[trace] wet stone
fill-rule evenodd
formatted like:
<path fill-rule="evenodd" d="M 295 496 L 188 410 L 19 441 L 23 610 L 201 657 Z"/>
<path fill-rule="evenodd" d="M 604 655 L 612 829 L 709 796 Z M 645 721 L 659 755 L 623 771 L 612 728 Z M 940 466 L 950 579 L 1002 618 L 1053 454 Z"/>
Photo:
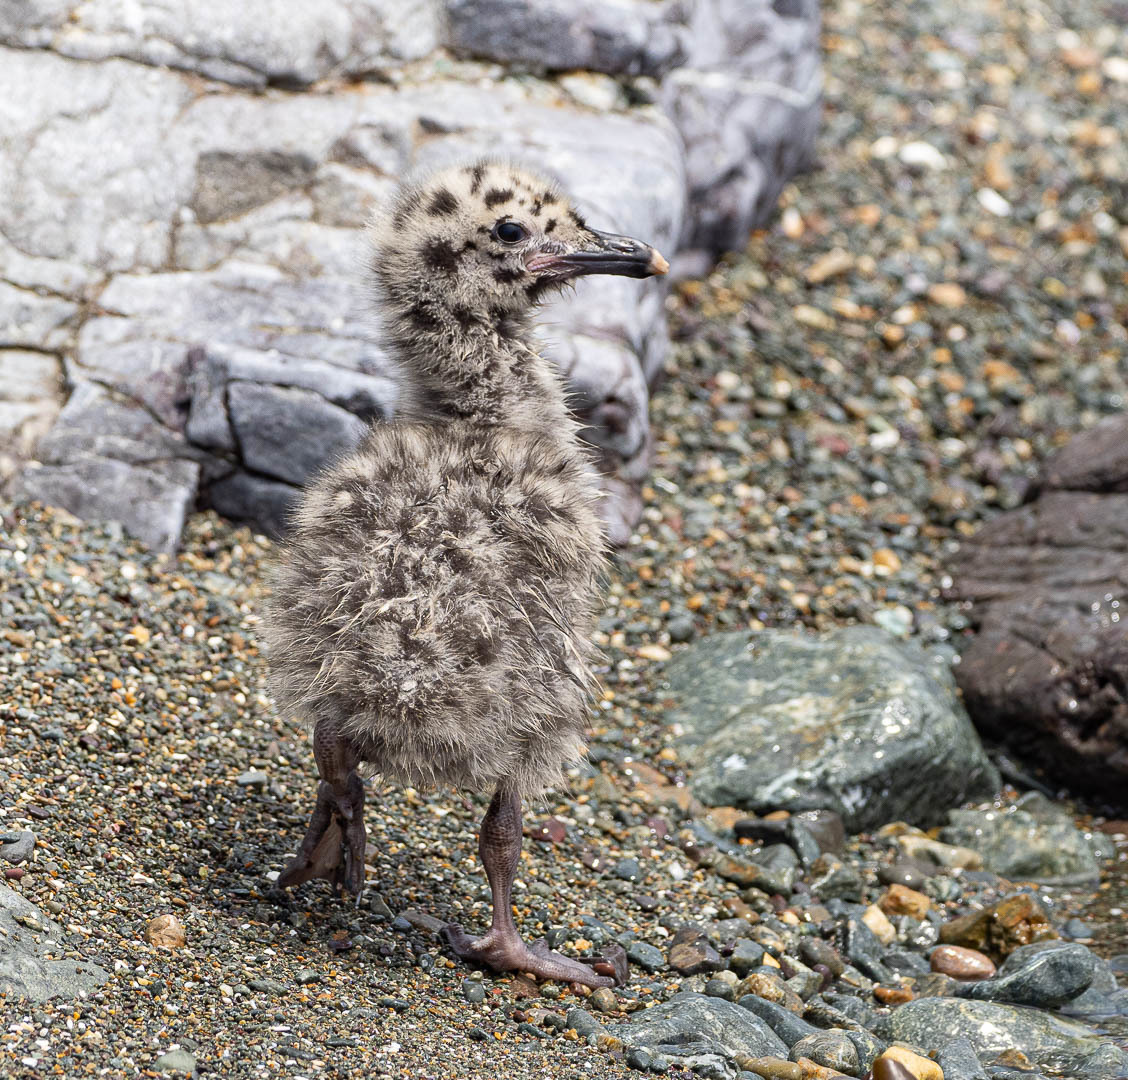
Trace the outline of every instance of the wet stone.
<path fill-rule="evenodd" d="M 23 863 L 30 859 L 34 849 L 36 841 L 35 833 L 29 830 L 0 832 L 0 858 L 14 865 Z"/>
<path fill-rule="evenodd" d="M 486 989 L 481 980 L 468 979 L 463 980 L 461 988 L 464 999 L 471 1004 L 479 1004 L 485 1001 L 486 995 Z"/>
<path fill-rule="evenodd" d="M 942 945 L 933 950 L 929 959 L 931 970 L 957 980 L 963 981 L 987 979 L 995 974 L 996 967 L 989 957 L 976 950 L 958 946 Z"/>
<path fill-rule="evenodd" d="M 1029 893 L 1015 893 L 980 910 L 947 922 L 940 929 L 940 943 L 958 945 L 979 950 L 993 957 L 1004 958 L 1019 947 L 1039 941 L 1056 939 L 1058 935 L 1051 925 L 1048 914 L 1042 904 Z"/>
<path fill-rule="evenodd" d="M 779 1004 L 758 996 L 750 994 L 739 998 L 738 1005 L 754 1014 L 767 1023 L 772 1030 L 789 1048 L 801 1039 L 816 1033 L 816 1028 L 794 1012 Z"/>
<path fill-rule="evenodd" d="M 970 998 L 1052 1009 L 1063 1005 L 1084 993 L 1093 982 L 1097 967 L 1097 959 L 1087 947 L 1078 943 L 1047 942 L 1017 949 L 1009 955 L 996 976 L 958 990 L 959 995 Z"/>
<path fill-rule="evenodd" d="M 627 948 L 627 954 L 629 961 L 652 973 L 663 969 L 666 965 L 666 958 L 660 949 L 645 942 L 639 941 L 632 941 Z"/>
<path fill-rule="evenodd" d="M 832 1031 L 817 1032 L 805 1037 L 791 1046 L 790 1055 L 793 1061 L 805 1057 L 825 1067 L 835 1069 L 849 1075 L 858 1075 L 860 1064 L 857 1049 L 844 1032 Z"/>
<path fill-rule="evenodd" d="M 707 972 L 715 972 L 724 969 L 725 964 L 717 951 L 705 941 L 685 942 L 672 946 L 668 959 L 669 966 L 681 974 L 687 976 Z"/>
<path fill-rule="evenodd" d="M 704 994 L 711 997 L 717 997 L 731 1001 L 735 999 L 735 987 L 733 983 L 727 980 L 715 977 L 708 980 L 703 989 Z"/>
<path fill-rule="evenodd" d="M 593 1006 L 601 1012 L 606 1013 L 614 1012 L 618 1010 L 618 1004 L 613 990 L 607 987 L 600 987 L 593 992 L 590 999 Z"/>
<path fill-rule="evenodd" d="M 730 969 L 742 977 L 762 964 L 765 953 L 764 947 L 748 939 L 742 939 L 736 943 L 728 960 Z"/>
<path fill-rule="evenodd" d="M 565 1019 L 568 1028 L 573 1029 L 582 1036 L 593 1034 L 602 1030 L 602 1026 L 598 1020 L 583 1008 L 574 1007 L 568 1010 Z"/>

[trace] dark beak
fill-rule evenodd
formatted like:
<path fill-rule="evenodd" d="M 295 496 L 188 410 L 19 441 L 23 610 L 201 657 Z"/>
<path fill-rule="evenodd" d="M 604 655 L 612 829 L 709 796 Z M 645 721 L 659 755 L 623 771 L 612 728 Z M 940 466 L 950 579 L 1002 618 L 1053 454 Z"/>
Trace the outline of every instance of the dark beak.
<path fill-rule="evenodd" d="M 561 254 L 538 253 L 529 258 L 526 264 L 530 271 L 550 271 L 562 280 L 593 274 L 605 274 L 641 278 L 665 274 L 669 268 L 668 262 L 657 250 L 642 242 L 629 237 L 588 229 L 594 242 L 588 249 Z"/>

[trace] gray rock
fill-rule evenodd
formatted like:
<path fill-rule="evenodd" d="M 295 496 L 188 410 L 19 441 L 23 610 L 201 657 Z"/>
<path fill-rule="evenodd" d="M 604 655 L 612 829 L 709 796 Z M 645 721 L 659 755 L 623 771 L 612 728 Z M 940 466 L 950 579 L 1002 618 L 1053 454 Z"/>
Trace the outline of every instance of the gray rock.
<path fill-rule="evenodd" d="M 941 830 L 940 838 L 944 843 L 971 848 L 983 854 L 985 868 L 1010 879 L 1079 884 L 1097 883 L 1100 875 L 1100 868 L 1092 845 L 1075 826 L 1069 813 L 1037 792 L 1030 792 L 1006 810 L 956 810 L 949 813 L 949 826 Z"/>
<path fill-rule="evenodd" d="M 1083 1076 L 1090 1080 L 1114 1080 L 1128 1070 L 1128 1054 L 1084 1025 L 1031 1008 L 954 998 L 918 998 L 899 1007 L 883 1021 L 877 1033 L 918 1046 L 930 1052 L 960 1038 L 966 1038 L 978 1055 L 993 1055 L 1018 1048 L 1039 1067 L 1064 1074 Z"/>
<path fill-rule="evenodd" d="M 860 1061 L 857 1049 L 845 1032 L 832 1030 L 813 1033 L 797 1042 L 791 1047 L 790 1056 L 791 1061 L 798 1061 L 801 1056 L 807 1058 L 818 1064 L 852 1076 L 859 1076 L 863 1070 L 860 1066 Z"/>
<path fill-rule="evenodd" d="M 970 1041 L 964 1038 L 956 1038 L 940 1047 L 936 1062 L 940 1067 L 946 1080 L 989 1080 L 987 1073 L 984 1069 Z"/>
<path fill-rule="evenodd" d="M 103 388 L 84 382 L 76 388 L 50 432 L 40 442 L 36 452 L 41 460 L 30 464 L 19 477 L 15 492 L 17 499 L 33 499 L 65 509 L 83 518 L 112 518 L 121 522 L 134 536 L 163 551 L 175 550 L 186 515 L 194 505 L 201 466 L 191 458 L 198 455 L 171 431 L 157 423 L 145 408 L 113 399 Z"/>
<path fill-rule="evenodd" d="M 448 43 L 457 53 L 552 70 L 584 69 L 619 75 L 660 75 L 684 59 L 684 49 L 679 34 L 663 18 L 670 5 L 642 0 L 618 0 L 614 4 L 592 0 L 470 0 L 448 0 Z"/>
<path fill-rule="evenodd" d="M 1107 418 L 1071 439 L 1067 444 L 1047 459 L 1042 468 L 1039 484 L 1042 490 L 1055 490 L 1128 493 L 1128 453 L 1125 448 L 1128 437 L 1128 420 L 1122 415 Z"/>
<path fill-rule="evenodd" d="M 633 963 L 652 973 L 660 970 L 666 966 L 666 958 L 662 951 L 653 945 L 640 941 L 634 941 L 627 946 L 627 957 Z"/>
<path fill-rule="evenodd" d="M 352 449 L 359 443 L 366 429 L 364 423 L 351 413 L 332 404 L 312 391 L 237 381 L 229 384 L 228 395 L 231 423 L 244 460 L 250 469 L 294 484 L 301 484 L 325 465 Z"/>
<path fill-rule="evenodd" d="M 710 805 L 734 805 L 754 810 L 830 808 L 840 814 L 850 830 L 864 830 L 895 819 L 932 823 L 943 806 L 994 793 L 999 783 L 957 698 L 946 662 L 870 627 L 851 627 L 820 636 L 771 631 L 717 635 L 691 645 L 666 667 L 675 707 L 669 719 L 682 725 L 681 750 L 692 768 L 694 794 Z"/>
<path fill-rule="evenodd" d="M 56 997 L 69 999 L 89 993 L 108 979 L 109 975 L 95 964 L 55 958 L 63 951 L 63 931 L 39 909 L 8 887 L 0 883 L 0 974 L 0 993 L 41 1002 Z"/>
<path fill-rule="evenodd" d="M 629 1047 L 642 1047 L 652 1054 L 658 1052 L 685 1069 L 714 1067 L 724 1077 L 735 1071 L 728 1063 L 735 1055 L 787 1057 L 787 1048 L 764 1021 L 731 1001 L 683 991 L 664 1003 L 634 1014 L 630 1022 L 607 1027 L 608 1032 L 618 1037 Z"/>
<path fill-rule="evenodd" d="M 66 344 L 70 336 L 66 326 L 78 311 L 78 304 L 56 297 L 46 296 L 0 281 L 0 341 L 10 347 L 27 347 L 47 349 L 57 349 Z"/>
<path fill-rule="evenodd" d="M 602 1026 L 599 1021 L 583 1008 L 573 1007 L 566 1013 L 566 1023 L 569 1029 L 573 1029 L 582 1036 L 586 1036 L 603 1031 Z"/>
<path fill-rule="evenodd" d="M 0 834 L 0 858 L 14 865 L 18 865 L 30 859 L 34 849 L 36 840 L 35 833 L 29 830 L 19 830 Z"/>
<path fill-rule="evenodd" d="M 247 521 L 257 529 L 272 537 L 280 537 L 285 534 L 290 515 L 297 504 L 301 489 L 296 486 L 254 475 L 242 470 L 236 470 L 207 487 L 202 494 L 203 502 L 226 516 L 238 521 Z"/>
<path fill-rule="evenodd" d="M 44 465 L 33 462 L 22 472 L 15 487 L 17 500 L 27 499 L 62 508 L 82 518 L 118 520 L 134 536 L 158 550 L 171 552 L 177 548 L 186 516 L 194 504 L 200 466 L 186 460 L 159 462 L 147 466 L 134 465 L 112 458 L 90 456 L 61 465 Z"/>
<path fill-rule="evenodd" d="M 801 1041 L 817 1033 L 817 1029 L 793 1012 L 783 1006 L 752 994 L 747 994 L 738 999 L 738 1005 L 757 1016 L 767 1024 L 774 1034 L 782 1040 L 789 1049 Z"/>
<path fill-rule="evenodd" d="M 158 1072 L 166 1074 L 175 1073 L 186 1073 L 194 1076 L 196 1072 L 196 1055 L 180 1048 L 161 1055 L 154 1063 L 154 1067 Z"/>
<path fill-rule="evenodd" d="M 1076 943 L 1050 941 L 1019 947 L 1009 955 L 996 976 L 976 982 L 959 985 L 954 991 L 955 996 L 1050 1009 L 1066 1004 L 1084 993 L 1092 985 L 1098 964 L 1097 959 L 1086 946 Z"/>

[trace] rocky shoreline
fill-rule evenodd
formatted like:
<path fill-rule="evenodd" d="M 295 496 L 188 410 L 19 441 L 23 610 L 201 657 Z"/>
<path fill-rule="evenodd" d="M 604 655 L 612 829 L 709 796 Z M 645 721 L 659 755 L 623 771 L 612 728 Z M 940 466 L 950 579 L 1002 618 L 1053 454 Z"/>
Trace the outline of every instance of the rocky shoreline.
<path fill-rule="evenodd" d="M 631 547 L 612 565 L 598 635 L 606 656 L 589 760 L 531 819 L 515 902 L 520 924 L 577 956 L 622 948 L 631 970 L 626 987 L 590 995 L 472 972 L 445 955 L 435 929 L 448 918 L 480 927 L 488 895 L 473 847 L 481 800 L 372 786 L 368 890 L 359 909 L 317 884 L 283 895 L 271 883 L 305 826 L 314 775 L 301 725 L 271 707 L 255 628 L 271 542 L 208 514 L 192 517 L 179 555 L 156 555 L 112 527 L 34 509 L 6 512 L 0 527 L 0 858 L 4 1076 L 173 1073 L 240 1077 L 366 1074 L 409 1078 L 683 1076 L 813 1078 L 874 1072 L 875 1080 L 1118 1078 L 1128 1073 L 1124 978 L 1128 825 L 1019 786 L 1024 766 L 979 745 L 950 683 L 974 614 L 951 589 L 954 552 L 987 523 L 1024 505 L 1052 453 L 1127 401 L 1128 227 L 1119 193 L 1128 168 L 1117 120 L 1128 103 L 1122 16 L 1055 6 L 1006 13 L 976 2 L 884 9 L 839 3 L 826 9 L 828 73 L 823 169 L 783 192 L 780 222 L 703 279 L 683 283 L 668 304 L 674 351 L 651 409 L 655 453 Z M 756 772 L 785 737 L 819 746 L 834 767 Z M 759 754 L 734 761 L 736 739 L 761 738 Z M 832 741 L 848 721 L 851 744 Z"/>

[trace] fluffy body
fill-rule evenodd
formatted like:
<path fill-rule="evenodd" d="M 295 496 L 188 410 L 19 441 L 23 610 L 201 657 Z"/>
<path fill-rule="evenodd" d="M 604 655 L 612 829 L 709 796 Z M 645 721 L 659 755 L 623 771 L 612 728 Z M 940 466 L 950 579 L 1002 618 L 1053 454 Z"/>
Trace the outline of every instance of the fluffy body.
<path fill-rule="evenodd" d="M 361 449 L 327 473 L 308 492 L 274 590 L 271 618 L 271 661 L 279 703 L 312 723 L 331 717 L 370 770 L 409 785 L 484 790 L 500 784 L 527 799 L 560 782 L 562 767 L 581 757 L 592 656 L 590 638 L 602 544 L 592 472 L 573 435 L 449 421 L 441 425 L 394 423 L 373 428 Z"/>

